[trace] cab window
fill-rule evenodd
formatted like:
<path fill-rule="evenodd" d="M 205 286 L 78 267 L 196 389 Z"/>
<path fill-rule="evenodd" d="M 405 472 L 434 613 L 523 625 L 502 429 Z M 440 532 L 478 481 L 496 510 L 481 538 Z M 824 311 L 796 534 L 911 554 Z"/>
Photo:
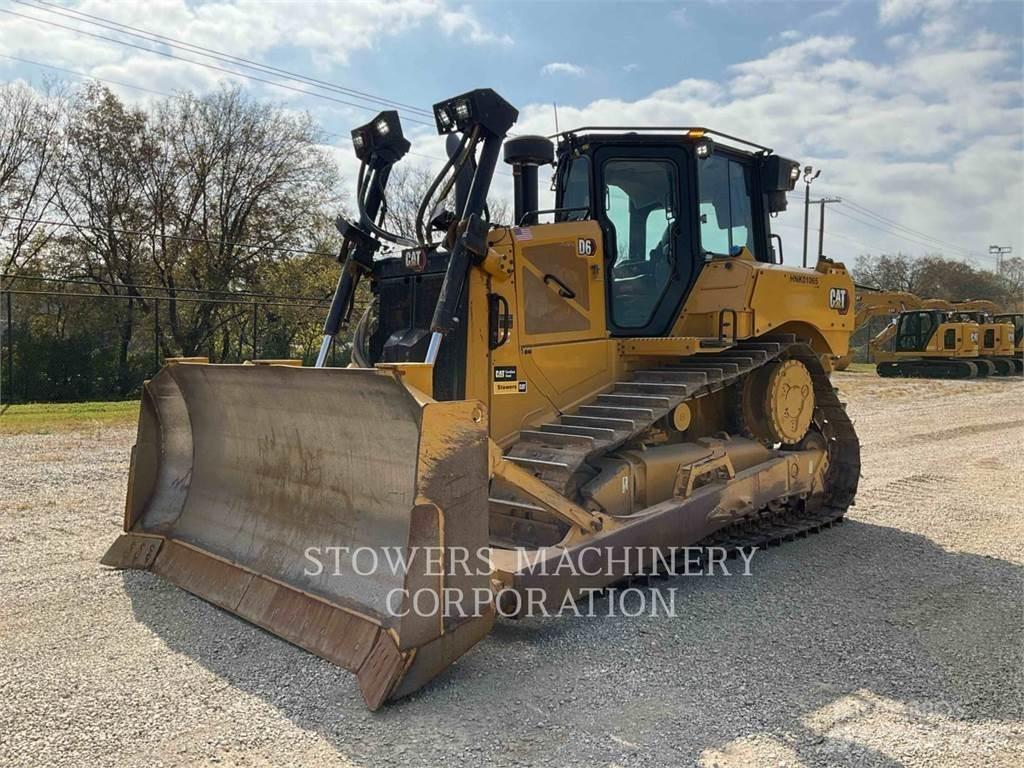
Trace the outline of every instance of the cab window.
<path fill-rule="evenodd" d="M 615 253 L 610 255 L 610 301 L 613 323 L 620 328 L 641 328 L 648 325 L 672 277 L 673 257 L 674 191 L 677 185 L 675 164 L 667 160 L 633 158 L 608 160 L 603 166 L 603 191 L 605 217 L 614 233 Z"/>
<path fill-rule="evenodd" d="M 582 155 L 570 160 L 569 168 L 565 171 L 564 182 L 561 186 L 563 191 L 558 213 L 556 213 L 555 221 L 577 221 L 589 218 L 590 214 L 590 161 L 588 156 Z"/>
<path fill-rule="evenodd" d="M 929 312 L 912 312 L 904 315 L 900 318 L 896 344 L 896 350 L 901 351 L 919 351 L 925 348 L 933 333 L 936 325 L 936 318 Z"/>
<path fill-rule="evenodd" d="M 698 162 L 699 208 L 701 247 L 706 255 L 732 256 L 738 254 L 744 246 L 757 258 L 753 232 L 753 214 L 751 202 L 751 172 L 749 167 L 722 154 L 715 154 Z"/>

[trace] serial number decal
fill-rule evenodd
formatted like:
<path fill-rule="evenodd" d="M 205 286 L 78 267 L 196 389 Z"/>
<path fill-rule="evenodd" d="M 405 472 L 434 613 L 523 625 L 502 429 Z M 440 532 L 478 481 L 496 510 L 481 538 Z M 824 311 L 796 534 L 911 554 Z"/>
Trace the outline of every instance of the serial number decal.
<path fill-rule="evenodd" d="M 596 244 L 593 239 L 585 238 L 578 238 L 577 243 L 577 255 L 583 257 L 588 257 L 593 255 L 596 249 Z"/>
<path fill-rule="evenodd" d="M 795 274 L 790 274 L 789 277 L 790 282 L 816 286 L 819 284 L 819 277 L 811 275 Z"/>
<path fill-rule="evenodd" d="M 848 308 L 848 291 L 844 288 L 831 288 L 829 291 L 829 308 L 838 310 L 841 314 L 845 314 Z"/>

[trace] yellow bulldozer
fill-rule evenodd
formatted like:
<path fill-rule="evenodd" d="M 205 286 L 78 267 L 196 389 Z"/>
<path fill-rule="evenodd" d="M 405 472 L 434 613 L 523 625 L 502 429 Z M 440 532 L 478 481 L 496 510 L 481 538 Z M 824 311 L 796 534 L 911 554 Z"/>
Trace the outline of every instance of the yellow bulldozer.
<path fill-rule="evenodd" d="M 390 232 L 384 214 L 388 176 L 410 146 L 395 112 L 384 112 L 352 133 L 360 168 L 356 220 L 339 219 L 341 273 L 316 366 L 176 364 L 165 367 L 145 386 L 121 534 L 102 560 L 113 567 L 145 569 L 354 673 L 371 709 L 421 688 L 487 634 L 496 618 L 547 611 L 640 574 L 673 569 L 666 558 L 681 550 L 767 546 L 834 525 L 854 501 L 860 472 L 859 439 L 818 358 L 845 355 L 852 327 L 853 283 L 844 266 L 822 258 L 812 270 L 779 264 L 769 226 L 801 172 L 798 164 L 747 140 L 702 128 L 578 128 L 553 137 L 507 136 L 519 113 L 494 91 L 481 88 L 434 105 L 436 128 L 449 142 L 449 158 L 419 207 L 414 239 Z M 513 170 L 515 219 L 510 225 L 489 221 L 486 199 L 501 153 Z M 354 324 L 354 368 L 324 366 L 336 335 Z M 554 164 L 555 208 L 538 210 L 538 168 Z M 366 279 L 373 294 L 370 310 L 355 314 L 357 286 Z"/>

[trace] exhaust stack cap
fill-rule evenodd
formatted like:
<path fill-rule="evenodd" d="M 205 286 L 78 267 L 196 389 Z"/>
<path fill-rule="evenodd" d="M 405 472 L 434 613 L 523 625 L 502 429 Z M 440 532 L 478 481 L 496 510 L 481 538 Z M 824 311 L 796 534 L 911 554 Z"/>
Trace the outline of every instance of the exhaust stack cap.
<path fill-rule="evenodd" d="M 503 148 L 504 160 L 508 165 L 551 165 L 554 160 L 554 146 L 552 141 L 543 136 L 527 135 L 507 139 Z"/>

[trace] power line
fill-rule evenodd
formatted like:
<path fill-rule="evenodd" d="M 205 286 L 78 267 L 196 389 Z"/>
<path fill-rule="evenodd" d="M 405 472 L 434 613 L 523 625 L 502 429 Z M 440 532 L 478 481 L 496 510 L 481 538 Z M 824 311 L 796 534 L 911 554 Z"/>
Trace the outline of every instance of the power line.
<path fill-rule="evenodd" d="M 57 283 L 73 285 L 100 286 L 119 288 L 131 288 L 138 291 L 147 290 L 157 290 L 175 293 L 249 296 L 256 298 L 266 298 L 295 301 L 303 301 L 321 303 L 328 301 L 330 297 L 319 297 L 286 295 L 255 291 L 228 289 L 201 289 L 185 287 L 171 287 L 163 285 L 131 283 L 98 279 L 69 278 L 7 273 L 0 273 L 0 278 L 10 279 L 11 281 L 22 280 Z M 6 288 L 0 292 L 5 292 Z"/>
<path fill-rule="evenodd" d="M 837 209 L 833 212 L 859 223 L 864 226 L 880 231 L 890 236 L 899 238 L 923 247 L 933 249 L 942 248 L 941 245 L 908 235 L 896 230 L 884 226 L 865 218 L 855 215 L 850 212 Z M 945 247 L 952 249 L 960 258 L 973 258 L 979 254 L 972 254 L 968 249 L 949 244 Z"/>
<path fill-rule="evenodd" d="M 101 83 L 108 84 L 134 89 L 169 98 L 181 98 L 181 96 L 141 86 L 108 79 L 102 79 L 86 73 L 46 64 L 39 62 L 5 54 L 0 54 L 0 57 L 37 67 L 65 73 L 80 77 L 94 80 Z"/>
<path fill-rule="evenodd" d="M 53 21 L 15 12 L 5 9 L 0 9 L 0 13 L 6 14 L 37 22 L 115 44 L 133 48 L 152 54 L 187 63 L 284 89 L 305 95 L 372 112 L 377 110 L 364 104 L 360 104 L 313 91 L 306 90 L 282 83 L 188 58 L 164 51 L 156 50 L 125 40 L 120 40 L 69 26 Z M 406 116 L 407 121 L 434 127 L 434 123 Z"/>
<path fill-rule="evenodd" d="M 184 95 L 165 92 L 126 82 L 101 78 L 91 74 L 6 54 L 0 54 L 0 58 L 4 58 L 39 68 L 51 70 L 82 78 L 93 80 L 97 82 L 137 90 L 172 99 L 183 99 Z M 409 154 L 439 162 L 446 162 L 446 159 L 431 155 L 410 150 Z M 341 132 L 323 131 L 324 137 L 331 137 L 349 139 L 351 134 Z M 514 175 L 510 172 L 497 167 L 495 173 L 510 177 Z"/>
<path fill-rule="evenodd" d="M 247 299 L 237 299 L 195 298 L 163 296 L 154 296 L 119 294 L 89 293 L 81 292 L 10 289 L 4 289 L 1 293 L 14 294 L 12 295 L 75 297 L 79 298 L 166 301 L 173 300 L 180 303 L 205 304 L 230 304 L 236 306 L 242 304 L 255 304 L 261 307 L 288 307 L 309 310 L 322 308 L 326 303 L 326 298 L 315 304 L 297 304 L 293 302 L 275 302 L 265 301 L 253 302 Z"/>
<path fill-rule="evenodd" d="M 221 61 L 236 64 L 262 72 L 281 75 L 325 89 L 373 102 L 383 106 L 406 109 L 429 118 L 433 117 L 432 112 L 428 110 L 367 92 L 350 88 L 270 65 L 150 31 L 145 29 L 69 8 L 64 8 L 42 0 L 32 3 L 21 0 L 13 0 L 15 3 L 45 12 L 80 21 L 123 34 L 153 42 L 162 41 L 170 47 L 181 47 L 194 53 Z"/>
<path fill-rule="evenodd" d="M 117 227 L 105 227 L 80 223 L 73 220 L 62 222 L 43 219 L 4 215 L 0 219 L 16 221 L 20 223 L 37 224 L 59 227 L 71 227 L 102 232 L 108 231 L 130 236 L 209 244 L 247 248 L 261 249 L 276 252 L 306 255 L 325 255 L 323 251 L 294 248 L 253 243 L 244 243 L 178 235 L 165 234 L 130 230 Z"/>
<path fill-rule="evenodd" d="M 932 241 L 943 246 L 963 251 L 970 252 L 970 249 L 916 229 L 906 226 L 895 220 L 882 215 L 851 200 L 848 197 L 844 199 L 845 203 L 857 212 L 878 220 L 895 228 L 926 240 Z"/>
<path fill-rule="evenodd" d="M 866 250 L 871 250 L 872 247 L 860 241 L 831 229 L 826 229 L 828 237 L 835 237 L 854 244 Z M 800 226 L 776 223 L 772 227 L 779 227 L 802 232 L 804 227 Z M 819 232 L 819 228 L 810 227 L 810 231 Z"/>

